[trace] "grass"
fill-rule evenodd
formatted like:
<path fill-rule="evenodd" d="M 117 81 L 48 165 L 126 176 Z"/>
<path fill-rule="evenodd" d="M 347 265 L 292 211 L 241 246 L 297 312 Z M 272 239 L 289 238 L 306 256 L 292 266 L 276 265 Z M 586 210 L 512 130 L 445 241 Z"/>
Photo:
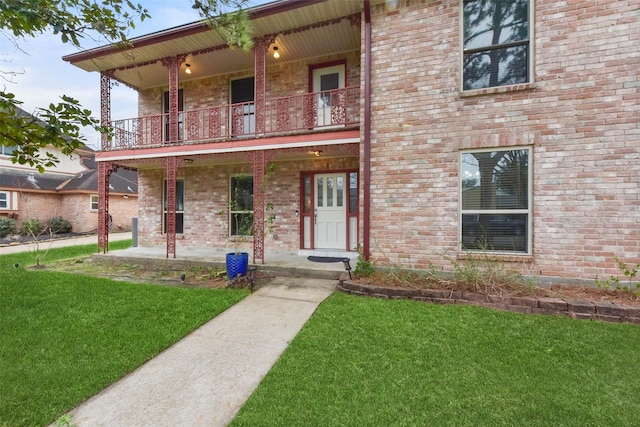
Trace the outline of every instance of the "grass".
<path fill-rule="evenodd" d="M 26 269 L 22 266 L 35 264 L 34 253 L 0 255 L 0 301 L 2 305 L 0 318 L 0 426 L 23 426 L 46 425 L 65 412 L 123 376 L 247 295 L 244 291 L 232 290 L 190 289 L 131 284 L 69 274 Z M 96 245 L 49 250 L 41 261 L 45 263 L 95 253 Z M 111 249 L 130 246 L 130 242 L 113 242 Z M 14 269 L 14 263 L 20 263 L 21 267 Z"/>
<path fill-rule="evenodd" d="M 640 393 L 637 370 L 640 360 L 640 327 L 632 325 L 589 322 L 559 317 L 524 315 L 468 306 L 427 305 L 411 301 L 392 301 L 335 294 L 324 302 L 242 408 L 232 426 L 337 425 L 346 426 L 491 425 L 564 426 L 637 425 Z"/>
<path fill-rule="evenodd" d="M 56 261 L 90 255 L 98 252 L 97 244 L 82 245 L 58 248 L 51 249 L 47 250 L 48 246 L 48 242 L 41 242 L 39 251 L 20 252 L 13 254 L 0 255 L 0 271 L 6 272 L 15 266 L 16 263 L 23 267 L 33 266 L 36 265 L 36 257 L 39 256 L 41 264 L 51 263 Z M 127 248 L 131 246 L 132 240 L 123 240 L 109 243 L 109 250 L 119 250 Z"/>

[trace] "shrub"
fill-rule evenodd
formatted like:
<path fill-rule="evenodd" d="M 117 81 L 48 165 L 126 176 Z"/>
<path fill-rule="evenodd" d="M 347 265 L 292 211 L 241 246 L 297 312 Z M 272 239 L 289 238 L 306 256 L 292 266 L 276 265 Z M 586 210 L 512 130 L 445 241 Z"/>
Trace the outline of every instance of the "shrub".
<path fill-rule="evenodd" d="M 43 227 L 41 223 L 38 219 L 29 219 L 22 224 L 22 228 L 21 230 L 22 234 L 27 235 L 38 235 L 43 231 Z"/>
<path fill-rule="evenodd" d="M 61 233 L 68 233 L 71 231 L 72 227 L 71 223 L 62 217 L 61 216 L 57 216 L 52 218 L 48 220 L 48 225 L 52 233 L 56 234 Z"/>
<path fill-rule="evenodd" d="M 356 275 L 364 277 L 368 277 L 372 275 L 375 271 L 373 264 L 369 260 L 365 260 L 363 253 L 359 249 L 358 259 L 354 271 Z"/>
<path fill-rule="evenodd" d="M 5 236 L 11 233 L 15 230 L 16 224 L 16 223 L 15 219 L 11 218 L 4 217 L 0 217 L 0 236 Z"/>

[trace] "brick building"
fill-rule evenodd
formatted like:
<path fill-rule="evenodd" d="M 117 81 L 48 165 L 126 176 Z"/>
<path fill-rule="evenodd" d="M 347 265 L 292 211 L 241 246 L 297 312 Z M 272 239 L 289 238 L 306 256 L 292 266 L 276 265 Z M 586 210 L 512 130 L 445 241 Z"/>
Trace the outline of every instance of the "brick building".
<path fill-rule="evenodd" d="M 25 220 L 38 220 L 43 225 L 51 218 L 60 216 L 71 223 L 72 231 L 82 233 L 97 230 L 98 206 L 98 176 L 97 165 L 94 159 L 95 152 L 88 147 L 82 147 L 70 156 L 64 155 L 59 148 L 49 147 L 49 151 L 59 159 L 59 163 L 52 167 L 46 167 L 43 173 L 27 165 L 14 164 L 10 158 L 16 146 L 5 144 L 0 140 L 0 216 L 15 218 L 18 232 Z M 132 220 L 137 214 L 137 177 L 135 172 L 123 169 L 113 177 L 111 184 L 110 200 L 111 230 L 130 230 Z M 18 114 L 22 116 L 30 116 L 26 111 L 18 109 Z"/>
<path fill-rule="evenodd" d="M 229 238 L 253 235 L 253 258 L 268 261 L 268 250 L 289 250 L 301 253 L 343 254 L 360 248 L 376 265 L 449 269 L 452 262 L 487 252 L 525 274 L 592 279 L 617 273 L 614 257 L 638 264 L 640 245 L 639 155 L 640 137 L 640 1 L 499 0 L 280 0 L 250 10 L 256 40 L 251 53 L 227 47 L 220 35 L 200 21 L 134 39 L 132 48 L 108 46 L 64 57 L 83 70 L 101 72 L 102 120 L 116 131 L 113 140 L 104 139 L 97 157 L 100 167 L 101 231 L 108 215 L 109 176 L 120 167 L 137 168 L 140 181 L 139 244 L 166 245 L 169 257 L 185 246 L 224 246 Z M 111 79 L 138 90 L 140 118 L 112 120 L 109 104 Z M 264 233 L 269 212 L 276 214 L 273 233 Z M 99 244 L 106 246 L 104 231 Z"/>

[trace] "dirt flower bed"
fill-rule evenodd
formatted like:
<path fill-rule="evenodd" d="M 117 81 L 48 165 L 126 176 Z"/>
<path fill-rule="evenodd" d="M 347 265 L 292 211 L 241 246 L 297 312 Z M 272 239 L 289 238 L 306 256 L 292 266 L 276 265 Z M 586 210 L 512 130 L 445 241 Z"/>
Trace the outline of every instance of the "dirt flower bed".
<path fill-rule="evenodd" d="M 353 275 L 353 283 L 385 288 L 412 289 L 435 289 L 495 296 L 503 298 L 518 297 L 557 298 L 567 300 L 598 302 L 606 302 L 623 305 L 640 307 L 640 299 L 637 292 L 620 289 L 558 283 L 547 287 L 537 286 L 525 282 L 519 277 L 514 278 L 494 277 L 490 280 L 472 282 L 446 278 L 427 273 L 421 274 L 404 271 L 376 271 L 367 276 Z"/>
<path fill-rule="evenodd" d="M 249 288 L 250 282 L 247 277 L 238 278 L 230 281 L 226 276 L 224 269 L 212 266 L 208 267 L 200 266 L 189 267 L 182 270 L 176 270 L 160 269 L 156 267 L 134 264 L 123 264 L 115 265 L 98 262 L 94 262 L 91 257 L 58 262 L 44 267 L 50 270 L 103 278 L 132 283 L 140 283 L 167 286 L 177 286 L 211 288 L 223 288 L 227 287 L 240 288 Z M 269 282 L 273 277 L 257 270 L 254 279 L 254 287 L 257 288 Z"/>

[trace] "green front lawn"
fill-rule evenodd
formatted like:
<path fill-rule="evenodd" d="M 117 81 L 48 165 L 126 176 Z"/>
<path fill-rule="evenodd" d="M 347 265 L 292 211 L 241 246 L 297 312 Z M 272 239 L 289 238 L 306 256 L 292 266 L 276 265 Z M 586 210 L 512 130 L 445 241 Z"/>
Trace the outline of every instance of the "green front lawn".
<path fill-rule="evenodd" d="M 638 425 L 640 409 L 640 382 L 637 377 L 640 364 L 640 327 L 545 316 L 524 315 L 468 306 L 431 305 L 408 301 L 392 301 L 335 294 L 324 302 L 247 402 L 233 422 L 233 426 L 397 426 L 479 426 L 629 426 Z"/>
<path fill-rule="evenodd" d="M 636 369 L 640 366 L 640 327 L 542 316 L 522 315 L 469 306 L 444 306 L 334 294 L 324 302 L 259 386 L 232 423 L 239 426 L 341 425 L 348 426 L 426 425 L 637 426 L 640 390 Z M 0 255 L 0 426 L 43 426 L 127 373 L 246 295 L 244 291 L 176 288 L 130 284 L 67 274 L 23 269 L 34 262 L 34 254 Z M 96 245 L 48 251 L 42 263 L 96 252 Z M 126 247 L 127 243 L 116 243 L 110 249 Z"/>
<path fill-rule="evenodd" d="M 247 295 L 244 291 L 232 290 L 190 289 L 131 284 L 68 274 L 26 269 L 22 266 L 35 264 L 33 253 L 0 256 L 0 376 L 0 426 L 37 426 L 47 424 L 134 369 Z M 41 263 L 95 253 L 96 244 L 80 247 L 55 249 L 48 252 Z M 110 248 L 126 247 L 131 244 L 116 242 Z"/>

